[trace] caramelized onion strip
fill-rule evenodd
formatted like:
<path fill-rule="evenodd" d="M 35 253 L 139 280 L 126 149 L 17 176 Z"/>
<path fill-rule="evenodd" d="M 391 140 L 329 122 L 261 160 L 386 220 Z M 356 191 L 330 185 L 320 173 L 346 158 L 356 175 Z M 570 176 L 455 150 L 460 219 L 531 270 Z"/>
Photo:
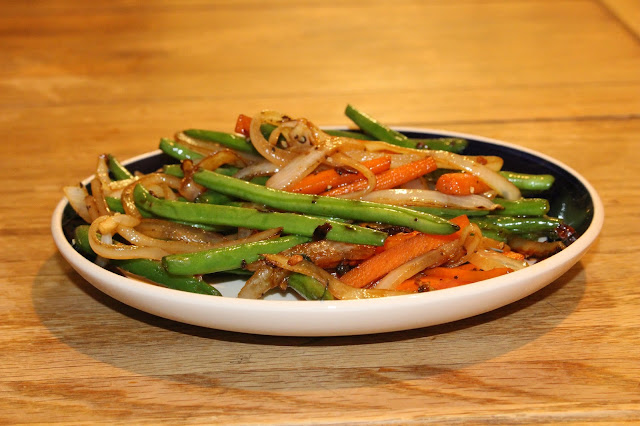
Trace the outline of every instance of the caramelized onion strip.
<path fill-rule="evenodd" d="M 158 247 L 149 247 L 121 244 L 122 243 L 111 244 L 108 242 L 118 227 L 116 216 L 101 216 L 92 222 L 89 229 L 89 242 L 92 249 L 98 256 L 110 259 L 129 259 L 144 258 L 158 260 L 170 253 Z M 103 239 L 98 237 L 98 233 L 108 238 Z M 115 221 L 115 223 L 104 223 L 108 221 Z"/>

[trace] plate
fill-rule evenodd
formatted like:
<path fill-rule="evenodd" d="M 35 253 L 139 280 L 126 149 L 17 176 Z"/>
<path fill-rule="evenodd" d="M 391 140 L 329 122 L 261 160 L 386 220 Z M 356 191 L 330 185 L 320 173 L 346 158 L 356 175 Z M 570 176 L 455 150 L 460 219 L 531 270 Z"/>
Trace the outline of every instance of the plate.
<path fill-rule="evenodd" d="M 551 208 L 550 215 L 562 218 L 580 233 L 580 237 L 563 251 L 522 270 L 488 280 L 453 288 L 424 293 L 369 300 L 303 301 L 291 296 L 276 293 L 263 300 L 249 300 L 234 298 L 244 282 L 237 280 L 227 281 L 217 286 L 226 297 L 217 297 L 183 292 L 152 285 L 112 273 L 91 262 L 74 250 L 63 225 L 75 215 L 64 198 L 57 206 L 52 217 L 52 234 L 60 253 L 78 273 L 99 290 L 128 305 L 154 315 L 189 324 L 229 331 L 267 335 L 292 336 L 328 336 L 357 335 L 398 331 L 437 325 L 478 315 L 507 305 L 534 293 L 552 282 L 576 264 L 596 239 L 601 230 L 604 218 L 603 206 L 595 190 L 583 177 L 566 165 L 541 153 L 496 140 L 467 134 L 424 129 L 399 128 L 403 133 L 416 138 L 445 137 L 461 137 L 470 141 L 465 153 L 472 155 L 500 155 L 505 161 L 504 169 L 526 173 L 551 174 L 556 178 L 553 191 L 541 195 L 550 200 Z M 123 162 L 132 170 L 150 172 L 171 160 L 159 151 L 154 151 Z"/>

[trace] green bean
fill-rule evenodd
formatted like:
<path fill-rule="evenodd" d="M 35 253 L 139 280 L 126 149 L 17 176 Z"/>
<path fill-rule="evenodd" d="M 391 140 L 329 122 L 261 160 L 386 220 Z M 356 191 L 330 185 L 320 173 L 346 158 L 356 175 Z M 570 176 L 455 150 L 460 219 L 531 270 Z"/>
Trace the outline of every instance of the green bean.
<path fill-rule="evenodd" d="M 190 137 L 200 140 L 218 143 L 232 149 L 248 153 L 257 154 L 258 153 L 250 142 L 243 136 L 235 134 L 217 131 L 198 129 L 190 129 L 182 131 L 184 134 Z"/>
<path fill-rule="evenodd" d="M 182 160 L 189 159 L 195 161 L 202 159 L 204 155 L 193 150 L 184 145 L 166 138 L 162 138 L 159 144 L 159 148 L 166 154 L 178 160 Z"/>
<path fill-rule="evenodd" d="M 512 233 L 544 233 L 553 232 L 561 223 L 560 219 L 548 217 L 507 217 L 490 215 L 478 218 L 470 218 L 470 220 L 478 225 L 482 229 L 487 229 L 499 231 L 504 231 Z"/>
<path fill-rule="evenodd" d="M 163 265 L 169 273 L 177 275 L 194 275 L 216 273 L 240 268 L 259 259 L 261 254 L 275 254 L 311 240 L 305 236 L 291 235 L 272 239 L 231 246 L 191 253 L 166 255 L 162 260 Z"/>
<path fill-rule="evenodd" d="M 415 148 L 415 144 L 409 141 L 408 137 L 384 125 L 368 115 L 358 110 L 351 105 L 347 105 L 345 112 L 346 116 L 352 120 L 362 131 L 375 137 L 376 139 L 395 145 L 408 148 Z"/>
<path fill-rule="evenodd" d="M 411 148 L 421 149 L 425 149 L 447 151 L 461 154 L 468 145 L 468 141 L 466 139 L 451 137 L 437 137 L 439 138 L 415 139 L 409 139 L 409 141 L 416 144 Z"/>
<path fill-rule="evenodd" d="M 163 166 L 163 172 L 170 175 L 181 178 L 184 176 L 182 169 L 180 164 L 171 164 Z M 215 170 L 215 171 L 226 176 L 232 176 L 239 170 L 237 167 L 229 166 L 222 166 Z M 269 176 L 258 176 L 251 179 L 250 182 L 260 185 L 264 186 L 269 178 Z"/>
<path fill-rule="evenodd" d="M 112 212 L 123 213 L 124 215 L 125 211 L 120 199 L 118 198 L 106 196 L 105 199 L 107 205 Z M 142 217 L 149 218 L 154 216 L 144 209 L 138 209 Z"/>
<path fill-rule="evenodd" d="M 108 167 L 110 171 L 113 175 L 116 180 L 124 180 L 132 178 L 133 176 L 115 157 L 108 153 Z"/>
<path fill-rule="evenodd" d="M 460 209 L 443 207 L 417 206 L 411 208 L 418 211 L 422 211 L 442 217 L 451 218 L 462 215 L 466 215 L 469 217 L 475 217 L 491 215 L 508 216 L 542 216 L 548 213 L 549 209 L 549 204 L 546 199 L 536 198 L 524 198 L 514 201 L 510 201 L 499 198 L 492 200 L 503 207 L 502 209 L 489 210 L 469 209 Z"/>
<path fill-rule="evenodd" d="M 529 174 L 506 171 L 500 171 L 499 174 L 500 174 L 517 187 L 522 190 L 535 191 L 542 191 L 549 190 L 552 186 L 555 180 L 554 176 L 547 174 Z"/>
<path fill-rule="evenodd" d="M 184 177 L 181 164 L 168 164 L 163 166 L 163 172 L 169 175 L 181 178 Z M 238 172 L 239 168 L 232 166 L 225 165 L 220 167 L 215 171 L 228 176 L 232 176 Z"/>
<path fill-rule="evenodd" d="M 74 238 L 72 242 L 73 247 L 81 254 L 86 257 L 91 259 L 95 258 L 96 254 L 91 247 L 89 241 L 88 232 L 91 225 L 80 225 L 75 228 L 74 233 Z"/>
<path fill-rule="evenodd" d="M 235 202 L 231 197 L 211 190 L 207 190 L 201 194 L 194 200 L 198 203 L 214 204 L 223 205 L 230 205 Z"/>
<path fill-rule="evenodd" d="M 273 131 L 278 126 L 268 123 L 262 123 L 260 127 L 260 130 L 264 138 L 268 140 L 270 136 Z M 282 141 L 285 140 L 283 136 L 281 135 L 280 134 L 278 141 Z"/>
<path fill-rule="evenodd" d="M 174 222 L 180 224 L 188 225 L 197 228 L 213 232 L 220 232 L 227 233 L 232 230 L 230 227 L 222 226 L 210 225 L 198 223 L 191 223 L 178 220 L 171 220 Z M 112 197 L 105 197 L 107 204 L 109 208 L 112 212 L 125 213 L 125 211 L 123 207 L 120 199 Z M 152 213 L 140 206 L 137 206 L 139 211 L 143 218 L 151 218 L 156 217 Z"/>
<path fill-rule="evenodd" d="M 181 164 L 167 164 L 162 167 L 162 172 L 168 175 L 173 176 L 180 178 L 184 178 L 184 174 L 182 170 Z"/>
<path fill-rule="evenodd" d="M 345 137 L 361 140 L 376 140 L 375 138 L 360 132 L 340 130 L 328 129 L 324 130 L 324 132 L 332 136 Z"/>
<path fill-rule="evenodd" d="M 458 230 L 457 226 L 442 218 L 422 212 L 418 212 L 407 208 L 363 201 L 294 193 L 264 187 L 206 170 L 194 173 L 194 181 L 206 187 L 231 196 L 266 205 L 273 208 L 281 210 L 323 216 L 333 216 L 341 218 L 367 222 L 380 222 L 393 225 L 409 227 L 421 232 L 437 234 L 450 234 Z"/>
<path fill-rule="evenodd" d="M 328 291 L 327 287 L 313 277 L 297 273 L 292 273 L 287 279 L 288 286 L 294 290 L 306 300 L 332 300 L 333 298 L 332 294 Z"/>
<path fill-rule="evenodd" d="M 179 276 L 173 275 L 167 272 L 160 262 L 148 259 L 112 259 L 108 261 L 113 265 L 125 271 L 166 287 L 178 290 L 208 295 L 221 296 L 221 293 L 215 288 L 198 278 L 189 275 Z M 75 235 L 74 244 L 77 250 L 84 255 L 92 258 L 96 256 L 91 248 L 88 235 L 89 225 L 80 225 L 75 230 Z"/>
<path fill-rule="evenodd" d="M 360 244 L 381 246 L 386 238 L 386 233 L 346 223 L 342 223 L 328 219 L 292 213 L 270 212 L 262 212 L 257 209 L 223 205 L 205 204 L 160 199 L 153 196 L 139 184 L 134 190 L 134 197 L 136 204 L 158 216 L 174 220 L 178 220 L 189 223 L 198 223 L 212 225 L 221 225 L 239 227 L 249 227 L 253 229 L 265 230 L 281 227 L 284 234 L 294 234 L 307 237 L 323 237 L 329 240 Z"/>
<path fill-rule="evenodd" d="M 420 149 L 428 149 L 449 151 L 459 153 L 465 149 L 468 143 L 465 139 L 452 137 L 428 139 L 411 139 L 405 135 L 388 127 L 365 113 L 360 111 L 351 105 L 346 106 L 345 113 L 361 130 L 379 140 L 395 145 L 407 148 Z"/>
<path fill-rule="evenodd" d="M 483 237 L 485 237 L 493 239 L 497 241 L 504 242 L 506 243 L 508 240 L 507 232 L 501 230 L 489 229 L 485 228 L 481 230 Z"/>
<path fill-rule="evenodd" d="M 409 208 L 414 210 L 423 212 L 442 217 L 449 218 L 456 217 L 462 215 L 466 215 L 470 217 L 477 216 L 485 216 L 489 214 L 489 210 L 469 209 L 461 209 L 442 207 L 420 206 L 413 206 Z"/>
<path fill-rule="evenodd" d="M 172 274 L 165 269 L 160 261 L 156 261 L 148 259 L 127 259 L 125 260 L 118 260 L 114 262 L 116 266 L 132 274 L 137 275 L 164 286 L 173 289 L 195 293 L 217 296 L 223 296 L 217 289 L 191 274 L 176 275 Z"/>
<path fill-rule="evenodd" d="M 523 198 L 515 201 L 511 201 L 500 198 L 493 199 L 494 203 L 502 205 L 504 209 L 497 209 L 491 212 L 495 215 L 506 216 L 542 216 L 547 214 L 550 208 L 549 203 L 546 199 L 538 198 Z"/>

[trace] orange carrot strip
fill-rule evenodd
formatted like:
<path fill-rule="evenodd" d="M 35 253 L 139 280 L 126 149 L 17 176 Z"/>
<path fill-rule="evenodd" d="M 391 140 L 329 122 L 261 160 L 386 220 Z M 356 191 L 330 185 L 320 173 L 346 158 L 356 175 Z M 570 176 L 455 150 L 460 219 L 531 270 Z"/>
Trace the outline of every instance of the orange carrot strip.
<path fill-rule="evenodd" d="M 458 238 L 461 232 L 469 223 L 467 216 L 463 215 L 450 220 L 461 228 L 460 230 L 450 235 L 436 235 L 420 233 L 392 247 L 373 256 L 343 275 L 340 280 L 351 286 L 361 288 L 366 286 L 385 275 L 389 272 L 414 258 L 438 247 L 447 242 Z"/>
<path fill-rule="evenodd" d="M 470 282 L 474 282 L 492 278 L 512 272 L 512 269 L 504 267 L 505 268 L 496 268 L 489 270 L 471 270 L 466 268 L 458 267 L 446 268 L 448 267 L 436 267 L 423 271 L 424 276 L 429 277 L 447 278 Z"/>
<path fill-rule="evenodd" d="M 317 194 L 337 186 L 345 185 L 363 178 L 362 173 L 342 173 L 337 169 L 329 169 L 318 173 L 309 175 L 304 178 L 287 190 L 293 192 L 312 194 Z M 386 156 L 362 162 L 363 165 L 368 168 L 374 173 L 380 173 L 389 169 L 391 164 L 391 157 Z"/>
<path fill-rule="evenodd" d="M 236 122 L 235 128 L 235 132 L 243 135 L 247 137 L 249 136 L 252 118 L 243 114 L 239 114 L 239 115 Z"/>
<path fill-rule="evenodd" d="M 463 280 L 451 278 L 435 277 L 425 277 L 420 280 L 420 285 L 427 287 L 430 290 L 439 290 L 468 284 L 471 282 Z"/>
<path fill-rule="evenodd" d="M 408 182 L 414 179 L 437 169 L 435 160 L 431 157 L 426 158 L 391 169 L 376 175 L 376 190 L 393 188 Z M 365 189 L 369 183 L 366 179 L 361 179 L 351 183 L 325 192 L 320 195 L 334 196 L 347 194 Z"/>
<path fill-rule="evenodd" d="M 385 239 L 383 250 L 387 250 L 400 243 L 419 234 L 419 231 L 415 231 L 407 233 L 404 232 L 391 235 Z"/>
<path fill-rule="evenodd" d="M 419 290 L 420 284 L 417 279 L 411 278 L 399 284 L 394 290 L 401 291 L 418 292 Z"/>
<path fill-rule="evenodd" d="M 471 282 L 458 279 L 439 277 L 421 277 L 419 278 L 411 278 L 399 284 L 396 288 L 396 290 L 401 291 L 416 292 L 438 290 L 468 284 Z"/>
<path fill-rule="evenodd" d="M 480 194 L 490 190 L 489 186 L 474 175 L 469 173 L 446 173 L 439 177 L 436 183 L 436 190 L 442 193 L 450 195 L 463 195 Z"/>

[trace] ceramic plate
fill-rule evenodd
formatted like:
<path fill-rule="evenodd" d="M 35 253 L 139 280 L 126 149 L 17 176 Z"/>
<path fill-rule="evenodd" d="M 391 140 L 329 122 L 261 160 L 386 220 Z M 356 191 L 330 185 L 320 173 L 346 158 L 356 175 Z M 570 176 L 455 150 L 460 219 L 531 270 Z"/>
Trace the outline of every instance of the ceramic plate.
<path fill-rule="evenodd" d="M 500 155 L 505 161 L 504 169 L 518 172 L 555 175 L 556 179 L 553 191 L 540 195 L 550 200 L 551 208 L 550 215 L 562 218 L 582 235 L 565 250 L 525 269 L 503 276 L 480 282 L 438 291 L 378 299 L 334 301 L 302 301 L 290 295 L 276 293 L 263 300 L 248 300 L 234 298 L 244 282 L 237 280 L 225 281 L 216 286 L 226 297 L 216 297 L 183 292 L 152 285 L 118 275 L 96 265 L 75 251 L 71 244 L 67 224 L 75 215 L 64 198 L 57 206 L 52 218 L 52 234 L 59 251 L 76 271 L 99 290 L 128 305 L 158 316 L 194 325 L 230 331 L 269 335 L 304 336 L 323 336 L 356 335 L 405 330 L 435 325 L 470 317 L 496 309 L 526 297 L 554 281 L 578 262 L 597 237 L 603 224 L 604 214 L 601 201 L 592 186 L 575 171 L 560 162 L 540 153 L 504 142 L 472 135 L 431 130 L 405 128 L 399 129 L 411 137 L 422 138 L 449 136 L 466 138 L 470 142 L 465 154 Z M 123 162 L 132 170 L 150 172 L 172 161 L 158 150 Z"/>

